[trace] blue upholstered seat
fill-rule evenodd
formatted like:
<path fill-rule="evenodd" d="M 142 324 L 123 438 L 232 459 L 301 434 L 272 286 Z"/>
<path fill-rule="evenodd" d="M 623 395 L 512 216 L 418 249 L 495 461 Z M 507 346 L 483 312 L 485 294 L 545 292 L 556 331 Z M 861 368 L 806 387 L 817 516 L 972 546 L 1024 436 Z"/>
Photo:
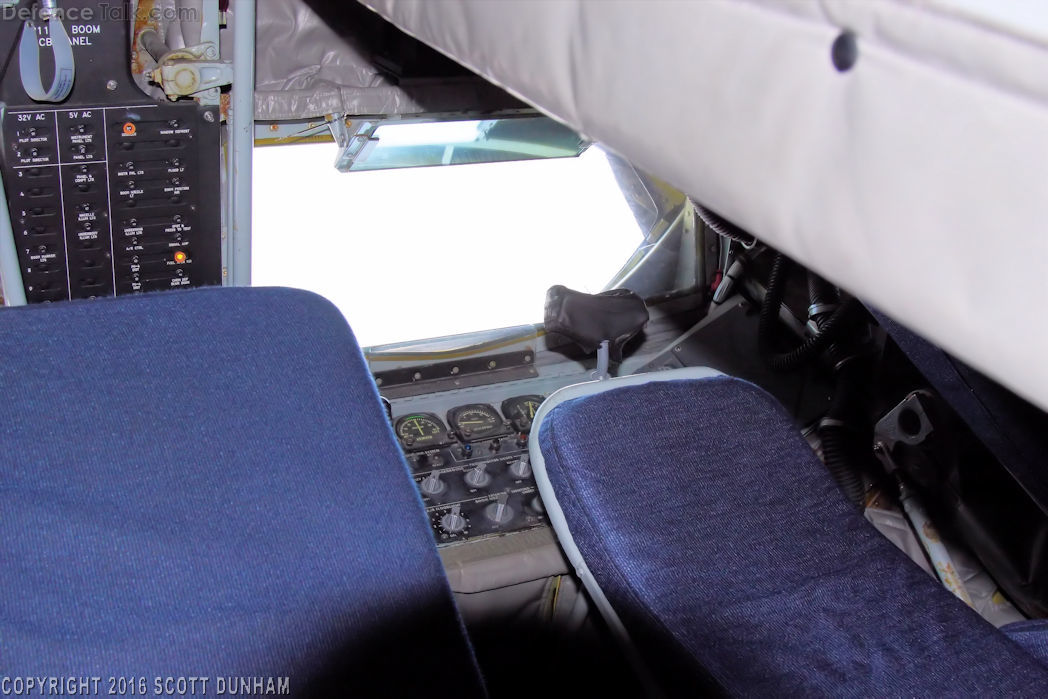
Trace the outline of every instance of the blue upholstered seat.
<path fill-rule="evenodd" d="M 456 696 L 483 695 L 477 670 L 432 540 L 431 531 L 359 349 L 339 311 L 316 295 L 285 289 L 213 289 L 0 310 L 0 675 L 149 677 L 182 676 L 211 677 L 210 694 L 220 677 L 288 677 L 293 695 L 422 696 L 434 686 L 453 687 Z"/>
<path fill-rule="evenodd" d="M 1048 666 L 1048 620 L 1042 619 L 1035 619 L 1023 621 L 1014 622 L 1001 627 L 1001 631 L 1016 643 L 1020 645 L 1043 664 Z"/>
<path fill-rule="evenodd" d="M 1048 689 L 1048 672 L 1031 656 L 938 585 L 877 532 L 844 499 L 820 463 L 772 398 L 752 385 L 726 376 L 695 380 L 665 380 L 617 387 L 613 379 L 601 393 L 562 400 L 553 397 L 537 428 L 542 462 L 535 467 L 559 535 L 568 550 L 576 547 L 595 587 L 606 597 L 656 679 L 676 692 L 708 675 L 731 693 L 751 695 L 974 695 L 979 693 L 1043 695 Z"/>

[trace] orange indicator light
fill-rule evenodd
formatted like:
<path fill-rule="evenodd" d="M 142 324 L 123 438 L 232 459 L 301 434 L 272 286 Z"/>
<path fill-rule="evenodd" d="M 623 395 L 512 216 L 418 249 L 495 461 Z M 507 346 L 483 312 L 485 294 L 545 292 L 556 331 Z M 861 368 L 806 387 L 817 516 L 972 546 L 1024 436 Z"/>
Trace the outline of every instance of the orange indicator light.
<path fill-rule="evenodd" d="M 186 253 L 183 251 L 178 251 L 174 253 L 174 261 L 179 264 L 186 262 L 187 257 Z"/>

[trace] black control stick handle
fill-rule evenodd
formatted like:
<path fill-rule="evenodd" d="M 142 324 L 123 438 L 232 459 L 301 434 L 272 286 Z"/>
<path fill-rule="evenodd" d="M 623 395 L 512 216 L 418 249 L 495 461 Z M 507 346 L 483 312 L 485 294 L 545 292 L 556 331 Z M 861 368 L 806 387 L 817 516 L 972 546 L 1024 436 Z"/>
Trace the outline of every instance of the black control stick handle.
<path fill-rule="evenodd" d="M 623 346 L 641 331 L 649 319 L 648 311 L 642 298 L 632 291 L 625 289 L 615 289 L 592 295 L 572 290 L 557 284 L 548 290 L 545 307 L 545 328 L 547 332 L 563 335 L 575 342 L 587 353 L 594 353 L 606 340 L 612 361 L 621 362 Z"/>

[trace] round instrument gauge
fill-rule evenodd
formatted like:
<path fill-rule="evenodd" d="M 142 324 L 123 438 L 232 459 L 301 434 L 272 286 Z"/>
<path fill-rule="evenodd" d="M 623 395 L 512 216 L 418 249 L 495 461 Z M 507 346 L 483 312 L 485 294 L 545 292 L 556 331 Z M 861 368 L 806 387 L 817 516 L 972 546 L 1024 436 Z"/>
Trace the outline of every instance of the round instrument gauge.
<path fill-rule="evenodd" d="M 538 395 L 526 395 L 510 398 L 503 402 L 501 408 L 504 415 L 511 420 L 518 431 L 525 432 L 529 431 L 536 413 L 545 397 Z"/>
<path fill-rule="evenodd" d="M 452 409 L 448 414 L 448 422 L 464 441 L 475 440 L 505 433 L 506 427 L 501 416 L 492 406 L 485 404 L 469 404 Z"/>
<path fill-rule="evenodd" d="M 424 449 L 441 445 L 447 442 L 447 431 L 443 423 L 437 416 L 427 413 L 406 415 L 398 419 L 395 426 L 395 432 L 402 445 L 407 449 Z"/>

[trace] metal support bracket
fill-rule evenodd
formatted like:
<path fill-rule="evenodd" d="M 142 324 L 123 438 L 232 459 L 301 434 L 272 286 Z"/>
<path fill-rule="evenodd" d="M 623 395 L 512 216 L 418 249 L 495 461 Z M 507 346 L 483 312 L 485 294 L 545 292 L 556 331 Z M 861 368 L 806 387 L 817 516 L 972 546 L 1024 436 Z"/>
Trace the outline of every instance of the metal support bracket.
<path fill-rule="evenodd" d="M 186 96 L 195 96 L 201 104 L 214 105 L 219 103 L 221 86 L 232 84 L 233 78 L 232 62 L 219 60 L 218 48 L 213 42 L 204 43 L 170 51 L 157 59 L 158 66 L 150 75 L 151 79 L 162 87 L 168 98 L 173 101 Z"/>
<path fill-rule="evenodd" d="M 356 159 L 371 140 L 371 135 L 375 125 L 373 122 L 365 121 L 359 123 L 354 131 L 351 131 L 344 114 L 333 114 L 328 126 L 338 147 L 338 152 L 335 162 L 335 168 L 341 172 L 348 172 Z"/>

